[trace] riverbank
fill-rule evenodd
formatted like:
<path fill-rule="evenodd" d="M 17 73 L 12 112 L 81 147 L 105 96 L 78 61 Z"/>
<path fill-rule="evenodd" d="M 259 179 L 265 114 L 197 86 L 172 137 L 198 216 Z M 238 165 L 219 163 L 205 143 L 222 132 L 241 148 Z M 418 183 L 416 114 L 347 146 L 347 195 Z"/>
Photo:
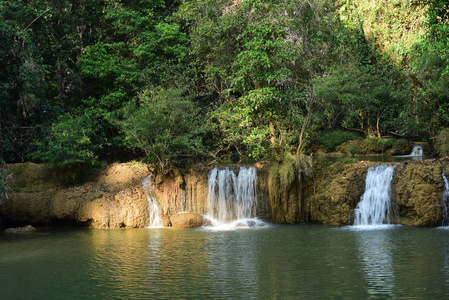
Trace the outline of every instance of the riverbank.
<path fill-rule="evenodd" d="M 145 164 L 133 162 L 110 165 L 101 171 L 90 181 L 77 186 L 65 187 L 59 184 L 44 166 L 31 163 L 8 165 L 8 172 L 12 179 L 10 192 L 0 207 L 0 214 L 7 227 L 31 224 L 56 226 L 61 225 L 70 225 L 97 228 L 141 228 L 149 225 L 150 214 L 148 194 L 141 182 L 151 174 Z M 316 223 L 340 226 L 350 224 L 354 221 L 354 211 L 365 189 L 365 179 L 368 168 L 375 163 L 362 161 L 356 162 L 338 162 L 316 161 L 313 166 L 313 172 L 308 176 L 303 176 L 300 182 L 293 182 L 286 191 L 274 191 L 270 186 L 270 175 L 273 170 L 269 163 L 259 163 L 253 166 L 257 171 L 255 216 L 267 222 L 281 224 Z M 444 208 L 442 202 L 442 196 L 445 188 L 442 173 L 449 164 L 449 159 L 434 159 L 419 161 L 406 161 L 396 165 L 390 191 L 393 211 L 391 219 L 393 223 L 411 226 L 437 226 L 441 224 Z M 166 226 L 170 224 L 170 217 L 180 212 L 188 212 L 204 216 L 208 209 L 208 176 L 213 166 L 196 165 L 188 169 L 175 171 L 165 176 L 155 176 L 152 180 L 154 186 L 153 195 L 157 201 L 161 216 Z M 274 202 L 273 193 L 283 193 L 283 197 Z"/>

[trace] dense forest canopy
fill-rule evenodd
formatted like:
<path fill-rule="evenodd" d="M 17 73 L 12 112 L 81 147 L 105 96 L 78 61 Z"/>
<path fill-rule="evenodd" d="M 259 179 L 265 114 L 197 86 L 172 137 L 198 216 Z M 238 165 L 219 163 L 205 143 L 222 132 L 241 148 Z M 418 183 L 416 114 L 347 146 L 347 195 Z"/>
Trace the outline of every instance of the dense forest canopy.
<path fill-rule="evenodd" d="M 112 161 L 143 158 L 160 170 L 200 159 L 226 160 L 233 157 L 281 161 L 288 154 L 308 153 L 310 144 L 316 143 L 328 132 L 349 132 L 364 137 L 381 137 L 389 134 L 419 138 L 435 145 L 442 155 L 448 155 L 449 125 L 449 2 L 442 0 L 338 0 L 174 0 L 50 0 L 0 0 L 0 158 L 7 162 L 38 161 L 47 163 L 50 167 L 80 170 L 104 160 Z"/>

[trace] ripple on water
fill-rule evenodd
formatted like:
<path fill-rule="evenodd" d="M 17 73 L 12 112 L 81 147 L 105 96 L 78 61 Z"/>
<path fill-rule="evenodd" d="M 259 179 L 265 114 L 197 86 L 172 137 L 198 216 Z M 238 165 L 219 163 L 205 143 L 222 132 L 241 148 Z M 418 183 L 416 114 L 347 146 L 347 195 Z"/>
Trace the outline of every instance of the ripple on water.
<path fill-rule="evenodd" d="M 205 218 L 210 222 L 209 226 L 200 227 L 199 230 L 204 231 L 227 231 L 231 230 L 250 229 L 255 229 L 270 228 L 271 224 L 261 220 L 257 218 L 253 218 L 241 219 L 226 223 L 219 222 L 218 220 L 208 217 Z"/>
<path fill-rule="evenodd" d="M 355 231 L 369 231 L 384 230 L 388 230 L 395 229 L 399 227 L 401 227 L 401 225 L 391 224 L 383 224 L 379 225 L 356 225 L 344 226 L 338 229 L 344 230 Z"/>

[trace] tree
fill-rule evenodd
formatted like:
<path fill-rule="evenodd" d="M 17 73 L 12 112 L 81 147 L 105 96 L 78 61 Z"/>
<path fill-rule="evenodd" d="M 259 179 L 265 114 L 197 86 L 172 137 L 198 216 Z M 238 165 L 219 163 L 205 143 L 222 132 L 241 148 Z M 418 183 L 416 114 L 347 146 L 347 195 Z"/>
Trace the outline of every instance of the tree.
<path fill-rule="evenodd" d="M 102 22 L 106 25 L 102 29 L 105 35 L 104 39 L 86 47 L 79 63 L 82 75 L 87 87 L 86 96 L 78 110 L 79 114 L 86 112 L 97 121 L 105 155 L 109 155 L 117 149 L 125 147 L 117 129 L 110 120 L 117 117 L 124 106 L 146 88 L 172 82 L 173 70 L 184 59 L 185 53 L 185 36 L 180 30 L 179 26 L 168 18 L 174 8 L 169 6 L 170 1 L 154 0 L 124 2 L 118 1 L 109 1 L 105 7 L 105 13 L 102 17 Z"/>
<path fill-rule="evenodd" d="M 426 137 L 434 137 L 440 129 L 449 126 L 449 88 L 447 84 L 449 76 L 449 2 L 437 0 L 435 1 L 423 1 L 427 4 L 426 21 L 426 27 L 427 33 L 422 41 L 415 46 L 414 58 L 411 63 L 409 73 L 412 80 L 412 84 L 410 92 L 410 102 L 407 109 L 403 113 L 404 118 L 407 119 L 407 129 Z"/>
<path fill-rule="evenodd" d="M 203 149 L 201 137 L 202 129 L 197 113 L 197 109 L 194 104 L 183 96 L 180 90 L 173 89 L 167 90 L 161 89 L 159 90 L 146 90 L 140 94 L 135 105 L 130 103 L 124 109 L 123 117 L 115 121 L 116 124 L 125 135 L 125 139 L 130 146 L 144 152 L 145 153 L 147 162 L 152 163 L 158 172 L 165 172 L 175 165 L 183 162 L 183 159 L 190 157 L 193 158 L 198 155 L 203 153 Z"/>
<path fill-rule="evenodd" d="M 9 161 L 20 161 L 26 159 L 27 154 L 30 150 L 29 146 L 34 136 L 28 132 L 28 128 L 34 125 L 41 120 L 34 113 L 36 108 L 40 106 L 43 101 L 43 94 L 42 89 L 45 84 L 42 80 L 43 74 L 43 70 L 38 59 L 35 58 L 34 51 L 28 34 L 22 30 L 18 29 L 4 21 L 0 21 L 0 64 L 1 68 L 0 81 L 0 156 Z"/>
<path fill-rule="evenodd" d="M 322 99 L 321 103 L 328 120 L 329 127 L 340 127 L 344 129 L 358 130 L 363 132 L 366 136 L 371 137 L 375 136 L 380 137 L 389 130 L 396 130 L 401 124 L 391 124 L 390 121 L 396 120 L 404 104 L 405 99 L 405 95 L 401 90 L 399 83 L 399 75 L 389 70 L 353 65 L 338 67 L 330 74 L 314 80 L 314 84 L 318 97 Z M 398 126 L 392 128 L 389 125 Z"/>
<path fill-rule="evenodd" d="M 69 115 L 65 115 L 60 118 L 58 122 L 52 125 L 51 132 L 48 138 L 37 142 L 36 143 L 38 150 L 33 153 L 33 157 L 39 160 L 46 162 L 47 167 L 54 171 L 62 178 L 65 183 L 70 183 L 85 179 L 84 177 L 90 174 L 98 164 L 96 152 L 101 145 L 95 139 L 96 137 L 94 127 L 91 120 L 87 116 L 73 117 Z"/>
<path fill-rule="evenodd" d="M 11 162 L 29 160 L 31 152 L 35 150 L 31 145 L 33 139 L 41 139 L 49 132 L 48 128 L 64 111 L 71 110 L 79 104 L 84 89 L 80 83 L 79 71 L 77 64 L 80 55 L 86 45 L 93 40 L 96 32 L 94 25 L 98 23 L 98 14 L 102 9 L 100 0 L 58 1 L 0 1 L 1 31 L 1 59 L 2 69 L 0 83 L 3 103 L 0 108 L 0 136 L 0 151 L 5 159 Z"/>
<path fill-rule="evenodd" d="M 212 116 L 217 122 L 222 135 L 222 149 L 234 149 L 243 155 L 247 151 L 252 158 L 257 159 L 274 157 L 280 160 L 285 155 L 281 152 L 301 149 L 309 127 L 314 99 L 309 92 L 310 88 L 309 80 L 316 72 L 322 72 L 322 65 L 316 57 L 328 46 L 324 32 L 330 32 L 330 18 L 324 14 L 332 11 L 328 1 L 249 1 L 241 2 L 221 1 L 210 1 L 205 4 L 201 1 L 189 1 L 182 4 L 178 15 L 188 28 L 190 34 L 191 44 L 190 50 L 195 62 L 194 68 L 198 71 L 198 84 L 213 104 Z"/>

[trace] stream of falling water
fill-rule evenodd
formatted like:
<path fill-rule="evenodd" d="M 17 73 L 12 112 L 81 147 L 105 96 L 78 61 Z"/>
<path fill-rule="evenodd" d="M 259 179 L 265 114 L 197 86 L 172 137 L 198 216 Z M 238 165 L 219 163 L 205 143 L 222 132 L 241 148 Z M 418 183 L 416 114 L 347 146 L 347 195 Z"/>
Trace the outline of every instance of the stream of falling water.
<path fill-rule="evenodd" d="M 446 168 L 444 168 L 442 175 L 445 184 L 445 188 L 443 192 L 442 199 L 442 226 L 449 226 L 448 205 L 449 207 L 449 182 L 446 176 Z"/>
<path fill-rule="evenodd" d="M 414 157 L 422 157 L 423 155 L 423 146 L 421 145 L 414 145 L 414 146 L 412 150 L 412 151 L 409 156 Z"/>
<path fill-rule="evenodd" d="M 236 170 L 229 168 L 215 168 L 209 173 L 208 184 L 208 195 L 207 202 L 208 212 L 206 216 L 211 222 L 212 226 L 217 228 L 230 229 L 238 227 L 258 227 L 266 225 L 266 223 L 256 218 L 257 199 L 256 186 L 257 173 L 255 168 L 243 166 Z"/>
<path fill-rule="evenodd" d="M 154 195 L 154 186 L 151 180 L 152 175 L 147 176 L 142 182 L 142 184 L 148 203 L 149 223 L 147 227 L 148 228 L 158 228 L 163 227 L 163 224 L 162 219 L 160 215 L 160 208 L 156 198 Z"/>
<path fill-rule="evenodd" d="M 368 172 L 366 178 L 365 191 L 355 210 L 355 218 L 354 225 L 359 226 L 365 226 L 390 224 L 390 213 L 391 209 L 390 196 L 390 187 L 395 165 L 391 166 L 384 164 L 376 164 L 368 169 Z"/>

